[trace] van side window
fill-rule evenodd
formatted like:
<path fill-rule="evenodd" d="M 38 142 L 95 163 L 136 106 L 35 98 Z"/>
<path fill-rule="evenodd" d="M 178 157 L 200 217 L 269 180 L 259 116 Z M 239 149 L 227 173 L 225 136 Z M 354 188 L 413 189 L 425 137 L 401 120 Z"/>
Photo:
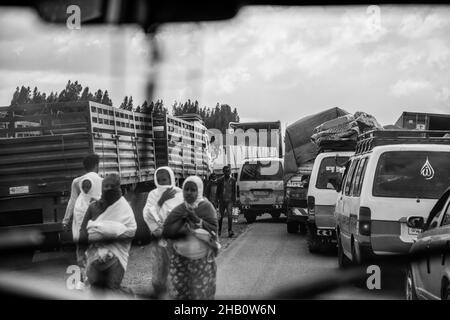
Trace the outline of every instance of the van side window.
<path fill-rule="evenodd" d="M 442 226 L 446 226 L 450 225 L 450 202 L 447 203 L 447 208 L 443 217 L 443 219 L 441 225 Z"/>
<path fill-rule="evenodd" d="M 340 191 L 343 191 L 345 186 L 348 175 L 349 170 L 351 162 L 350 159 L 345 165 L 345 167 L 343 175 L 339 188 Z"/>
<path fill-rule="evenodd" d="M 353 185 L 351 189 L 351 195 L 357 197 L 359 197 L 361 192 L 362 182 L 364 176 L 367 160 L 367 158 L 362 158 L 364 159 L 361 159 L 358 167 L 356 173 Z"/>
<path fill-rule="evenodd" d="M 344 194 L 348 196 L 349 194 L 350 196 L 350 189 L 354 179 L 355 168 L 356 168 L 359 162 L 359 160 L 354 160 L 351 165 L 348 175 L 345 187 Z"/>

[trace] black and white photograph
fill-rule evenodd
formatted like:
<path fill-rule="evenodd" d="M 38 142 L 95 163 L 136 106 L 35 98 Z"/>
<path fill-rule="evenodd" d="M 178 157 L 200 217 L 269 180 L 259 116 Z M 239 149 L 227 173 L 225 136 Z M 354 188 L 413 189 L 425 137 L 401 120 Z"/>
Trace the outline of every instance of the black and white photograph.
<path fill-rule="evenodd" d="M 286 313 L 279 301 L 321 300 L 450 300 L 450 4 L 441 3 L 324 3 L 285 1 L 44 0 L 2 2 L 0 13 L 0 294 L 10 298 L 48 300 L 169 300 L 163 312 L 173 319 L 261 316 L 268 320 Z"/>

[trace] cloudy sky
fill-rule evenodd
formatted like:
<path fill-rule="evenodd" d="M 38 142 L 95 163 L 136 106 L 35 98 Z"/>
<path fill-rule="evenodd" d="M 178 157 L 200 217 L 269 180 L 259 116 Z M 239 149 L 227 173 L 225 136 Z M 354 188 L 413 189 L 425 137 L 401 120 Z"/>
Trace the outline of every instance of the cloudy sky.
<path fill-rule="evenodd" d="M 163 99 L 167 106 L 176 100 L 197 99 L 201 106 L 214 106 L 218 102 L 237 107 L 242 120 L 281 120 L 283 124 L 289 124 L 304 116 L 332 107 L 340 107 L 350 112 L 364 111 L 374 115 L 383 124 L 392 124 L 403 111 L 450 113 L 450 7 L 415 6 L 391 7 L 314 7 L 308 8 L 260 7 L 243 9 L 233 21 L 211 23 L 167 25 L 155 37 L 163 59 L 158 65 L 150 65 L 150 42 L 138 28 L 130 27 L 121 30 L 110 27 L 95 28 L 82 25 L 81 30 L 70 30 L 63 25 L 58 27 L 43 25 L 34 14 L 23 10 L 4 10 L 0 14 L 0 105 L 8 105 L 16 86 L 36 86 L 43 92 L 60 91 L 68 80 L 77 80 L 92 90 L 107 88 L 114 103 L 119 105 L 125 95 L 132 95 L 136 105 L 145 99 L 146 78 L 154 72 L 158 77 L 154 100 Z"/>

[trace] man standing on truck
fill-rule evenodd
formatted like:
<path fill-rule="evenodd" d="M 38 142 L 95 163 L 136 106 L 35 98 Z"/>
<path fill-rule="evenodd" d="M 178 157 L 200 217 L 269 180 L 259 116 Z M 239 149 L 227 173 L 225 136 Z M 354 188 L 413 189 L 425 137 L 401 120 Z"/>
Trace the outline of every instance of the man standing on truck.
<path fill-rule="evenodd" d="M 222 221 L 226 210 L 228 225 L 228 236 L 231 238 L 234 234 L 232 230 L 232 210 L 233 206 L 236 201 L 236 180 L 231 175 L 231 170 L 229 166 L 223 166 L 223 176 L 217 180 L 217 198 L 219 205 L 219 210 L 220 214 L 219 221 L 219 228 L 218 233 L 220 237 L 222 229 Z"/>
<path fill-rule="evenodd" d="M 74 216 L 75 206 L 81 193 L 81 184 L 86 179 L 91 182 L 91 190 L 100 190 L 99 194 L 96 193 L 95 198 L 100 198 L 101 192 L 102 178 L 98 175 L 99 157 L 97 154 L 90 154 L 83 159 L 83 164 L 86 174 L 74 179 L 71 186 L 71 193 L 70 198 L 62 224 L 64 230 L 68 230 L 71 219 L 72 221 L 72 229 L 73 241 L 77 243 L 80 229 L 83 216 L 77 217 Z M 76 247 L 77 262 L 83 272 L 84 270 L 83 259 L 84 255 L 78 245 Z"/>

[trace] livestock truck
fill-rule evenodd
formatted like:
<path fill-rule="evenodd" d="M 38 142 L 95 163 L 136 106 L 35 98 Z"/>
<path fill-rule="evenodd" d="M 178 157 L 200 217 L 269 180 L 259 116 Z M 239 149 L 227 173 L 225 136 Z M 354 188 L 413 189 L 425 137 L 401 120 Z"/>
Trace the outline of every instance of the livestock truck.
<path fill-rule="evenodd" d="M 61 241 L 62 221 L 70 194 L 72 179 L 83 174 L 82 159 L 91 152 L 100 155 L 99 171 L 100 177 L 115 173 L 119 175 L 124 193 L 136 190 L 147 191 L 154 187 L 153 179 L 154 171 L 158 166 L 167 165 L 173 168 L 177 179 L 180 184 L 187 175 L 197 175 L 205 178 L 209 171 L 207 154 L 208 144 L 206 129 L 199 118 L 194 117 L 178 118 L 162 113 L 149 114 L 125 110 L 89 101 L 81 102 L 31 104 L 2 107 L 0 113 L 0 233 L 7 231 L 37 230 L 45 235 L 45 239 L 50 243 Z M 141 214 L 135 210 L 139 231 Z"/>

